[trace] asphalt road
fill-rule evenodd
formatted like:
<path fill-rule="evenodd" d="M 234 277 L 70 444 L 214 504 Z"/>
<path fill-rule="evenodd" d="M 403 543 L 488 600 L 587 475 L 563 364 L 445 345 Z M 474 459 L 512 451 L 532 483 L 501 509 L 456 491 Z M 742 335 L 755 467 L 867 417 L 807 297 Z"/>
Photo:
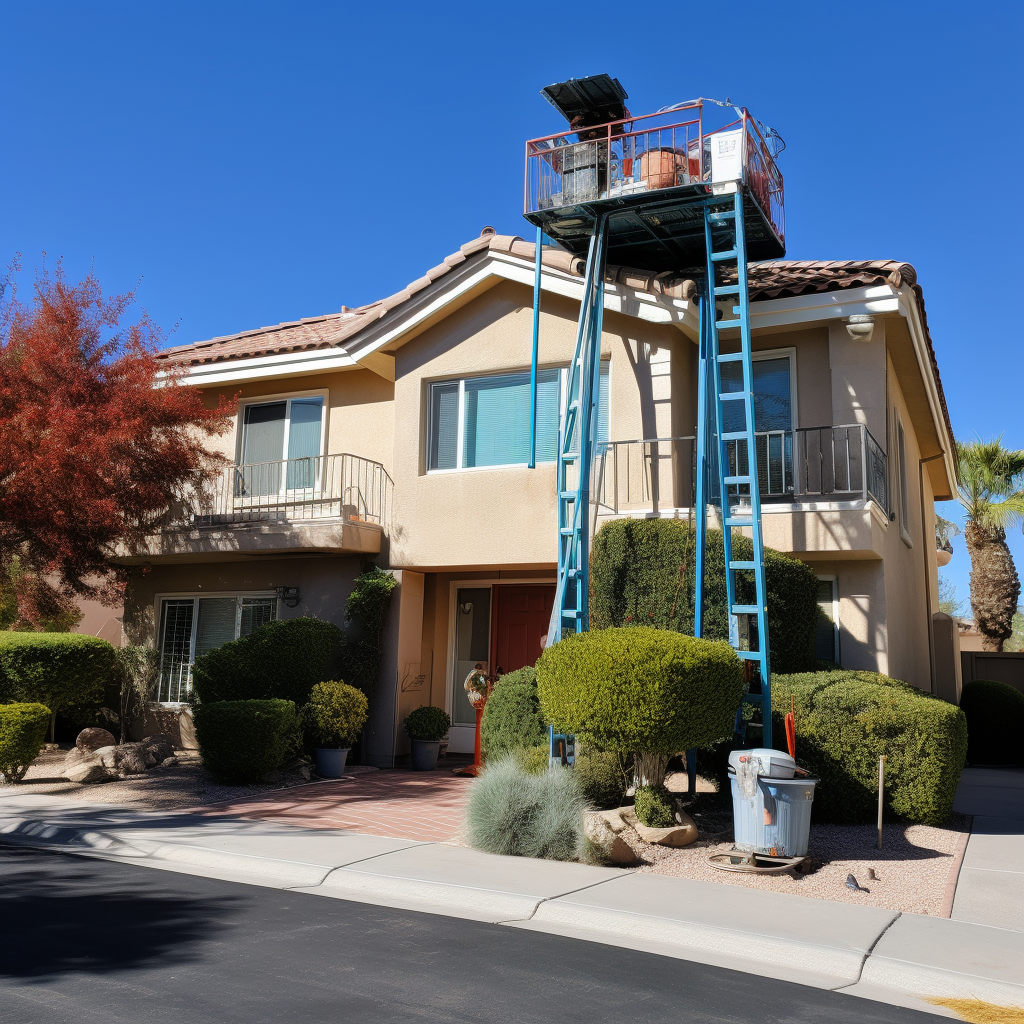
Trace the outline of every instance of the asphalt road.
<path fill-rule="evenodd" d="M 649 1024 L 671 1022 L 909 1024 L 945 1018 L 681 960 L 514 929 L 57 854 L 0 848 L 0 1020 L 5 1024 L 164 1024 L 264 1024 L 459 1022 L 515 1024 L 559 1022 Z"/>

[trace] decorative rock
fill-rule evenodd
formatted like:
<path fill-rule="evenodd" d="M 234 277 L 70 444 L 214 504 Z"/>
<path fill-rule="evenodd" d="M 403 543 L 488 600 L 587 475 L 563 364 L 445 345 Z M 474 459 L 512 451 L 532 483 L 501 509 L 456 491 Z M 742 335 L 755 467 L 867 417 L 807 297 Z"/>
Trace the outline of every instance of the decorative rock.
<path fill-rule="evenodd" d="M 93 753 L 101 762 L 106 767 L 112 769 L 116 768 L 117 764 L 117 756 L 116 752 L 120 748 L 116 745 L 108 745 L 96 749 Z"/>
<path fill-rule="evenodd" d="M 585 834 L 608 863 L 629 866 L 637 864 L 640 859 L 635 852 L 623 838 L 614 831 L 610 823 L 603 813 L 587 814 L 585 821 Z"/>
<path fill-rule="evenodd" d="M 76 748 L 82 751 L 93 751 L 100 748 L 117 744 L 117 740 L 108 730 L 97 727 L 90 727 L 81 731 L 76 738 Z"/>
<path fill-rule="evenodd" d="M 144 774 L 147 768 L 147 758 L 143 743 L 133 743 L 117 746 L 114 752 L 116 766 L 121 775 Z"/>
<path fill-rule="evenodd" d="M 632 808 L 620 809 L 622 817 L 644 842 L 671 847 L 684 847 L 694 842 L 698 837 L 698 830 L 695 822 L 686 814 L 679 812 L 678 816 L 682 818 L 681 823 L 665 828 L 653 828 L 646 826 L 639 822 Z"/>
<path fill-rule="evenodd" d="M 613 833 L 618 834 L 622 832 L 629 827 L 626 821 L 623 820 L 621 812 L 625 810 L 631 810 L 631 808 L 617 808 L 617 809 L 601 811 L 598 814 L 608 826 Z"/>
<path fill-rule="evenodd" d="M 75 747 L 66 754 L 62 769 L 62 773 L 70 782 L 85 783 L 101 782 L 113 777 L 113 772 L 104 766 L 101 758 L 92 751 L 83 751 Z"/>
<path fill-rule="evenodd" d="M 155 765 L 161 763 L 173 756 L 173 746 L 170 738 L 164 735 L 153 735 L 142 739 L 141 745 L 145 752 L 148 765 Z"/>

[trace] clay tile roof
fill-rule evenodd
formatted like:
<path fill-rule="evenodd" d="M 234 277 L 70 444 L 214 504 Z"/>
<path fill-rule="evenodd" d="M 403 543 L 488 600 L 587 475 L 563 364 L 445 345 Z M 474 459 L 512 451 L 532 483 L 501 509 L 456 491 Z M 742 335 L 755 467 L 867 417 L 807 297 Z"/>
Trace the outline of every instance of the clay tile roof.
<path fill-rule="evenodd" d="M 507 254 L 532 262 L 535 256 L 535 245 L 518 236 L 487 233 L 469 242 L 400 291 L 388 297 L 362 307 L 253 330 L 163 350 L 157 358 L 174 366 L 194 366 L 241 358 L 335 347 L 344 350 L 346 341 L 358 334 L 365 326 L 398 307 L 467 260 L 487 251 Z M 883 284 L 911 287 L 917 299 L 932 366 L 947 427 L 952 437 L 948 412 L 926 318 L 923 295 L 913 265 L 895 260 L 853 261 L 793 261 L 779 260 L 750 265 L 750 300 L 766 300 Z M 659 273 L 622 267 L 608 267 L 606 280 L 632 289 L 675 298 L 690 298 L 694 292 L 693 282 L 674 272 Z M 547 248 L 542 255 L 544 267 L 582 277 L 585 261 L 561 249 Z"/>

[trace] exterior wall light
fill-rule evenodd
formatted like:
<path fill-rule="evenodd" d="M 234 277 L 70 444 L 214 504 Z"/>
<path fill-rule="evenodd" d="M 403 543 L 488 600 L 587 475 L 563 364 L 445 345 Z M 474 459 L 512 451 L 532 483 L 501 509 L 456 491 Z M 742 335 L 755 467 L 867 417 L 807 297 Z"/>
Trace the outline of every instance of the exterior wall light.
<path fill-rule="evenodd" d="M 292 608 L 297 607 L 300 601 L 299 588 L 280 586 L 274 589 L 278 597 L 287 607 Z"/>
<path fill-rule="evenodd" d="M 857 341 L 870 342 L 872 338 L 874 326 L 873 320 L 870 316 L 862 315 L 853 315 L 848 318 L 846 325 L 846 329 L 851 339 Z"/>

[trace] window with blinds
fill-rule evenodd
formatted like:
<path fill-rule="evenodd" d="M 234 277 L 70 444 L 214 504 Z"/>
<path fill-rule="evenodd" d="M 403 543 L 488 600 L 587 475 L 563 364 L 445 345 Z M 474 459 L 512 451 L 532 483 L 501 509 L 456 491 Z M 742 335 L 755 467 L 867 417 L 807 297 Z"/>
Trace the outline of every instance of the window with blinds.
<path fill-rule="evenodd" d="M 269 596 L 232 596 L 165 599 L 162 603 L 160 621 L 160 670 L 156 700 L 163 703 L 180 703 L 186 701 L 191 689 L 192 667 L 196 659 L 230 641 L 249 634 L 266 623 L 275 619 L 277 614 L 277 598 Z"/>
<path fill-rule="evenodd" d="M 839 663 L 839 631 L 837 610 L 838 600 L 836 579 L 832 577 L 819 577 L 817 600 L 819 611 L 815 640 L 815 655 L 818 660 Z"/>
<path fill-rule="evenodd" d="M 316 487 L 322 450 L 323 397 L 304 397 L 264 403 L 247 404 L 244 410 L 241 456 L 243 493 L 253 495 L 276 494 L 283 489 L 290 490 Z"/>
<path fill-rule="evenodd" d="M 430 386 L 428 420 L 427 467 L 430 471 L 528 464 L 530 448 L 530 373 L 522 372 L 435 383 Z M 566 369 L 538 370 L 537 387 L 537 462 L 554 462 L 557 456 L 559 420 L 564 403 Z M 600 377 L 598 442 L 608 439 L 608 363 L 603 362 Z"/>

